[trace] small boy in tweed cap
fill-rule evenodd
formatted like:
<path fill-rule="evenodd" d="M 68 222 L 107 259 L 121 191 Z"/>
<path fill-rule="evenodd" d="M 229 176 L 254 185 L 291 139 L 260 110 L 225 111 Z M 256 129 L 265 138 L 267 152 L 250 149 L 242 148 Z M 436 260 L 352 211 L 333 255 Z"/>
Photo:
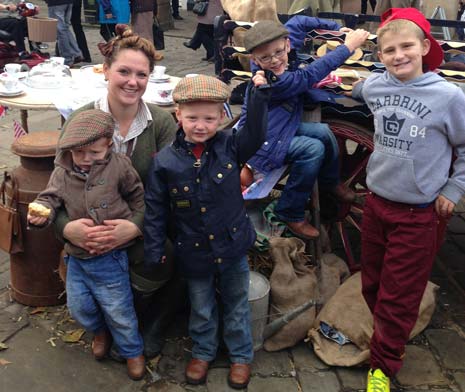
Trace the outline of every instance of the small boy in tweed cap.
<path fill-rule="evenodd" d="M 189 333 L 193 341 L 192 356 L 185 373 L 188 384 L 201 384 L 206 381 L 209 364 L 216 358 L 219 335 L 216 295 L 217 290 L 223 306 L 223 335 L 229 354 L 231 365 L 228 380 L 229 385 L 234 388 L 246 388 L 250 378 L 250 366 L 253 356 L 248 299 L 249 270 L 246 252 L 255 240 L 255 231 L 246 213 L 240 185 L 240 171 L 245 163 L 263 143 L 267 127 L 269 92 L 264 74 L 261 70 L 253 78 L 248 87 L 248 116 L 245 125 L 234 133 L 229 130 L 217 132 L 225 116 L 223 106 L 230 94 L 228 86 L 214 77 L 201 75 L 182 79 L 173 91 L 173 97 L 178 106 L 176 114 L 180 126 L 173 144 L 164 148 L 154 159 L 146 182 L 144 230 L 145 259 L 147 268 L 164 260 L 163 256 L 168 220 L 174 220 L 174 241 L 176 257 L 180 272 L 187 279 L 191 310 L 189 324 Z"/>
<path fill-rule="evenodd" d="M 57 208 L 65 208 L 71 220 L 80 220 L 90 227 L 110 222 L 116 219 L 129 219 L 144 213 L 144 192 L 141 180 L 127 157 L 113 152 L 111 148 L 114 129 L 114 122 L 111 115 L 100 110 L 92 109 L 80 113 L 67 123 L 62 137 L 59 141 L 55 166 L 47 186 L 30 206 L 27 219 L 31 225 L 42 226 L 53 222 Z M 129 244 L 123 244 L 117 249 L 104 254 L 96 254 L 87 251 L 85 243 L 80 248 L 67 241 L 65 244 L 67 272 L 66 287 L 68 307 L 72 316 L 88 331 L 93 332 L 92 353 L 97 360 L 103 359 L 107 353 L 113 340 L 121 356 L 127 359 L 128 376 L 133 379 L 141 379 L 145 371 L 145 360 L 143 354 L 143 342 L 138 330 L 138 323 L 133 304 L 133 300 L 128 271 L 128 257 L 125 249 Z M 49 216 L 36 216 L 34 205 L 38 204 L 50 210 Z"/>

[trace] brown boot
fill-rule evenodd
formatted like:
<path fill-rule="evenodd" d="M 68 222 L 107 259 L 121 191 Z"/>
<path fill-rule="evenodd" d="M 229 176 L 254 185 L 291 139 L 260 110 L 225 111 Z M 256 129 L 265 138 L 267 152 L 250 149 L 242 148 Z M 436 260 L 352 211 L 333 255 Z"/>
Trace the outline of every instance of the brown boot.
<path fill-rule="evenodd" d="M 294 234 L 299 237 L 302 237 L 308 239 L 315 239 L 319 237 L 319 231 L 313 226 L 308 222 L 305 220 L 297 222 L 285 222 L 289 230 Z"/>
<path fill-rule="evenodd" d="M 332 192 L 339 201 L 347 203 L 351 203 L 354 202 L 356 195 L 354 191 L 343 184 L 338 184 L 334 189 L 333 187 Z"/>
<path fill-rule="evenodd" d="M 186 380 L 188 384 L 197 385 L 205 383 L 207 376 L 209 366 L 208 362 L 200 359 L 192 358 L 188 364 L 186 368 L 185 373 Z"/>
<path fill-rule="evenodd" d="M 127 371 L 129 378 L 136 381 L 142 379 L 145 373 L 145 359 L 143 355 L 140 355 L 134 358 L 128 358 L 127 361 Z"/>
<path fill-rule="evenodd" d="M 248 364 L 233 363 L 230 367 L 230 371 L 228 377 L 228 382 L 229 386 L 235 389 L 242 389 L 246 388 L 250 380 L 250 365 Z"/>
<path fill-rule="evenodd" d="M 92 354 L 96 360 L 102 360 L 107 354 L 111 346 L 112 340 L 111 334 L 106 329 L 100 333 L 95 335 L 92 341 L 91 348 L 92 346 Z"/>

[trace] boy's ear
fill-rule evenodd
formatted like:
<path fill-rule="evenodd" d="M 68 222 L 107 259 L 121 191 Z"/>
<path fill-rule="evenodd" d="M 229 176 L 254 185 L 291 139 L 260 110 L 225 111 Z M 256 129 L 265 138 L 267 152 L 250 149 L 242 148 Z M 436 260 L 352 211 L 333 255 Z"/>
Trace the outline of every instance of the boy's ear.
<path fill-rule="evenodd" d="M 177 119 L 179 123 L 181 123 L 182 115 L 181 117 L 181 112 L 178 106 L 175 111 L 175 114 Z"/>
<path fill-rule="evenodd" d="M 422 55 L 425 56 L 429 52 L 431 47 L 431 43 L 429 39 L 425 38 L 423 41 L 423 50 Z"/>

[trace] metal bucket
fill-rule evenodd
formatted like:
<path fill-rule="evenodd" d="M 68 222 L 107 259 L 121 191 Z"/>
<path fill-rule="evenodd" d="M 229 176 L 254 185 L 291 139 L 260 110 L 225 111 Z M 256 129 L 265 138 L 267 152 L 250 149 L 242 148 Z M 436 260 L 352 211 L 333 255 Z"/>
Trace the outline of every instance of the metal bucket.
<path fill-rule="evenodd" d="M 250 272 L 249 289 L 249 297 L 248 299 L 250 308 L 251 324 L 251 328 L 254 351 L 261 349 L 263 345 L 263 334 L 268 318 L 270 284 L 267 278 L 258 272 L 252 271 Z"/>

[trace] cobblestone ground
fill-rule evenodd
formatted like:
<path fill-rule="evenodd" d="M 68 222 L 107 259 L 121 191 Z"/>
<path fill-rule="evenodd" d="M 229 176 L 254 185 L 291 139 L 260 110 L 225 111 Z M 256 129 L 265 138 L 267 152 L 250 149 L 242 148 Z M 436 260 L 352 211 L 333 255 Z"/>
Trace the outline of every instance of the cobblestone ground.
<path fill-rule="evenodd" d="M 152 373 L 140 382 L 132 382 L 126 377 L 125 366 L 110 360 L 96 362 L 91 359 L 89 343 L 91 338 L 87 333 L 76 343 L 64 343 L 62 337 L 70 330 L 78 328 L 68 317 L 64 306 L 35 309 L 18 304 L 10 299 L 7 288 L 9 280 L 9 256 L 0 252 L 0 340 L 7 348 L 0 344 L 0 384 L 2 392 L 97 391 L 155 391 L 159 392 L 196 391 L 221 392 L 230 390 L 226 383 L 228 364 L 223 354 L 213 363 L 206 386 L 192 387 L 184 384 L 183 372 L 190 353 L 190 342 L 186 335 L 186 315 L 181 315 L 171 330 L 170 336 L 162 355 L 151 362 Z M 409 344 L 404 367 L 394 381 L 393 390 L 414 392 L 419 391 L 465 391 L 465 297 L 463 289 L 465 254 L 463 236 L 463 216 L 457 215 L 453 221 L 454 225 L 442 250 L 432 280 L 440 285 L 436 311 L 428 328 Z M 253 375 L 248 391 L 255 392 L 305 391 L 310 392 L 363 391 L 365 386 L 366 368 L 347 368 L 329 367 L 318 359 L 309 345 L 303 342 L 293 348 L 274 353 L 258 352 L 253 365 Z M 167 66 L 167 73 L 178 76 L 194 72 L 214 75 L 213 65 L 200 60 L 204 55 L 201 49 L 195 52 L 184 47 L 181 43 L 191 36 L 196 22 L 192 15 L 182 11 L 185 21 L 176 22 L 176 29 L 166 32 L 166 48 L 162 64 Z M 20 162 L 9 150 L 12 140 L 12 119 L 19 119 L 18 111 L 13 110 L 0 120 L 0 169 L 9 171 Z M 30 112 L 29 122 L 31 130 L 56 129 L 61 125 L 56 111 Z M 103 60 L 95 48 L 100 39 L 97 27 L 85 27 L 94 64 Z M 42 11 L 47 7 L 42 3 Z"/>

